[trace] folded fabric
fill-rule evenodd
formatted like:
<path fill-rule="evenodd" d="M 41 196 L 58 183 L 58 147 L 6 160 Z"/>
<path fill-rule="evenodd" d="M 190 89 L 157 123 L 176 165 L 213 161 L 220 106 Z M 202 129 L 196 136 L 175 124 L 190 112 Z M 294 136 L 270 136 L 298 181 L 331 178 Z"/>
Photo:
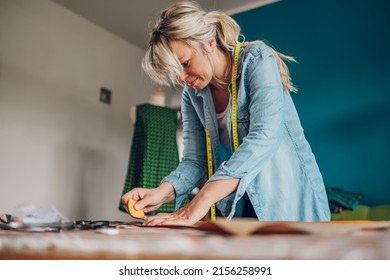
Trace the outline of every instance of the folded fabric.
<path fill-rule="evenodd" d="M 360 200 L 363 196 L 361 193 L 353 192 L 349 192 L 339 187 L 326 187 L 327 196 L 328 196 L 329 205 L 331 212 L 341 212 L 342 209 L 354 210 L 359 204 Z"/>

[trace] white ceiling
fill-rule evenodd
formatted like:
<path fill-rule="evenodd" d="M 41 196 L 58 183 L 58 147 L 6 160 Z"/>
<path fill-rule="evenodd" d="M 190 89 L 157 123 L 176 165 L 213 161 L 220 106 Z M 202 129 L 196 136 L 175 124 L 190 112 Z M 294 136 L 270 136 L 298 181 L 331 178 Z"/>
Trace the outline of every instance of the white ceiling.
<path fill-rule="evenodd" d="M 79 15 L 100 26 L 121 37 L 131 43 L 142 48 L 146 47 L 148 34 L 148 27 L 150 22 L 155 20 L 159 14 L 161 10 L 175 3 L 179 1 L 175 0 L 143 0 L 139 1 L 131 0 L 51 0 L 57 3 Z M 197 0 L 201 7 L 207 10 L 221 10 L 231 15 L 272 3 L 280 0 Z"/>

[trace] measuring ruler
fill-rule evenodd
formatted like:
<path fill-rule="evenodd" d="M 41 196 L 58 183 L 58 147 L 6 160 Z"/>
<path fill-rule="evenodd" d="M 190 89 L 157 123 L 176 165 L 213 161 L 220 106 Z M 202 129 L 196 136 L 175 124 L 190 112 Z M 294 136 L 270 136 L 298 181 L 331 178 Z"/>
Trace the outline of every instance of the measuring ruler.
<path fill-rule="evenodd" d="M 238 61 L 241 44 L 239 41 L 236 45 L 234 53 L 234 60 L 232 72 L 232 123 L 233 145 L 233 152 L 237 150 L 238 146 L 238 142 L 237 119 L 237 87 L 236 82 L 238 70 Z M 212 149 L 210 133 L 206 123 L 206 147 L 207 151 L 208 171 L 208 179 L 213 175 L 213 162 Z M 211 221 L 216 221 L 216 211 L 215 204 L 212 204 L 210 210 L 210 215 Z"/>

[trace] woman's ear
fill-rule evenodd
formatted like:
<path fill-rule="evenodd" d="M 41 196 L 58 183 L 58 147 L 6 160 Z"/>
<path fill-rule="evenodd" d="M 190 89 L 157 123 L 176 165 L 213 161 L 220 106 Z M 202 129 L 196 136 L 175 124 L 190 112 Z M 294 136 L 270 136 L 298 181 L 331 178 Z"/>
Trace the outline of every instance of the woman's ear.
<path fill-rule="evenodd" d="M 216 45 L 216 41 L 217 40 L 213 39 L 207 43 L 206 44 L 205 48 L 208 53 L 209 51 L 209 53 L 213 51 L 214 49 L 215 51 Z"/>

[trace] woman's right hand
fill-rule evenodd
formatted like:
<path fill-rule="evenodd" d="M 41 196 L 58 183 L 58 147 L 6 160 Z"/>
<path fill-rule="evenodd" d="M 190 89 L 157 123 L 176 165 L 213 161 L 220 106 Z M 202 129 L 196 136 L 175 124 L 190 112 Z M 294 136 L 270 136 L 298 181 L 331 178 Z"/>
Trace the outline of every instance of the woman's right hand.
<path fill-rule="evenodd" d="M 164 182 L 157 188 L 152 189 L 142 188 L 135 188 L 125 194 L 121 197 L 121 201 L 124 205 L 124 206 L 128 213 L 129 211 L 127 208 L 128 200 L 132 199 L 136 202 L 134 206 L 135 210 L 141 210 L 145 213 L 151 212 L 156 210 L 163 204 L 171 201 L 175 199 L 175 192 L 173 187 L 169 182 Z"/>

